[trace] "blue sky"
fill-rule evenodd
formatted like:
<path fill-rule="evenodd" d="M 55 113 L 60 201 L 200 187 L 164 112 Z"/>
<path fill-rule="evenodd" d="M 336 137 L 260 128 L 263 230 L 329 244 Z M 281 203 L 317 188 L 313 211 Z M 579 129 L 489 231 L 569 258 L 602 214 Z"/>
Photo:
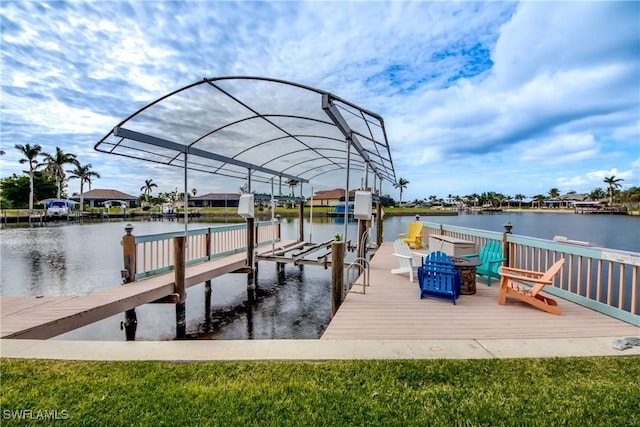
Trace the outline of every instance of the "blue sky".
<path fill-rule="evenodd" d="M 58 147 L 77 155 L 82 164 L 90 163 L 103 178 L 94 180 L 93 188 L 115 188 L 137 196 L 146 179 L 154 179 L 162 192 L 182 187 L 182 172 L 96 152 L 92 147 L 122 119 L 164 94 L 207 77 L 234 75 L 262 76 L 289 80 L 325 90 L 383 116 L 397 176 L 409 181 L 403 200 L 494 191 L 511 196 L 545 194 L 550 190 L 586 192 L 602 186 L 605 175 L 623 178 L 623 189 L 640 185 L 640 8 L 639 2 L 264 2 L 164 1 L 36 2 L 3 0 L 0 4 L 1 32 L 1 138 L 0 177 L 23 171 L 15 144 L 41 144 L 47 153 Z M 199 193 L 236 191 L 242 182 L 194 174 L 188 179 Z M 315 190 L 342 187 L 345 179 L 328 177 L 312 184 Z M 387 183 L 382 191 L 398 199 L 399 192 Z M 78 181 L 70 181 L 69 193 L 80 191 Z"/>

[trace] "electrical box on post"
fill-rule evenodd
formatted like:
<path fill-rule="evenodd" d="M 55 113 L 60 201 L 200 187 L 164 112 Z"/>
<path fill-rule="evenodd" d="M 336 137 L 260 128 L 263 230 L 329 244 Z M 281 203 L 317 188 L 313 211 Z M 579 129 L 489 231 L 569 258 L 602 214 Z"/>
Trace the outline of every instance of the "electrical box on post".
<path fill-rule="evenodd" d="M 254 194 L 241 194 L 239 201 L 238 210 L 238 214 L 244 218 L 254 218 Z"/>
<path fill-rule="evenodd" d="M 368 191 L 356 191 L 354 198 L 354 218 L 361 220 L 371 220 L 372 214 L 372 193 Z"/>

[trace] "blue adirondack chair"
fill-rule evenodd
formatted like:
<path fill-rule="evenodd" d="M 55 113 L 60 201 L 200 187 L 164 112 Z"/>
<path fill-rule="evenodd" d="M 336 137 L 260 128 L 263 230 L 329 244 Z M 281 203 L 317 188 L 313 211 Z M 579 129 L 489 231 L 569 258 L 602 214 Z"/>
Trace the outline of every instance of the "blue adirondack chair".
<path fill-rule="evenodd" d="M 423 264 L 418 269 L 418 280 L 420 287 L 420 299 L 427 297 L 443 299 L 452 301 L 454 305 L 460 293 L 461 281 L 459 273 L 455 268 L 452 260 L 445 253 L 438 251 L 429 253 L 423 260 Z"/>
<path fill-rule="evenodd" d="M 491 240 L 484 244 L 481 248 L 479 253 L 473 254 L 462 255 L 461 258 L 465 258 L 478 257 L 482 261 L 480 265 L 476 267 L 476 274 L 479 276 L 484 276 L 488 286 L 491 286 L 492 278 L 500 279 L 500 269 L 502 262 L 507 261 L 503 256 L 503 251 L 501 243 L 499 241 Z"/>

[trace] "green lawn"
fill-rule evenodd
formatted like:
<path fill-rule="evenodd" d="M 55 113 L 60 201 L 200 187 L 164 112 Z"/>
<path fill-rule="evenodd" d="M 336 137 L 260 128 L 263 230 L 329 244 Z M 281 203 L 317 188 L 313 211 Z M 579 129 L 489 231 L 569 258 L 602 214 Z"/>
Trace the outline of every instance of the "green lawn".
<path fill-rule="evenodd" d="M 0 400 L 4 426 L 25 424 L 25 420 L 10 418 L 22 414 L 33 418 L 47 414 L 39 411 L 57 411 L 57 416 L 66 418 L 64 425 L 112 426 L 121 425 L 317 426 L 498 425 L 580 426 L 591 425 L 616 426 L 640 425 L 640 357 L 553 359 L 283 362 L 218 362 L 196 363 L 136 362 L 83 362 L 3 359 L 1 365 L 2 393 Z"/>

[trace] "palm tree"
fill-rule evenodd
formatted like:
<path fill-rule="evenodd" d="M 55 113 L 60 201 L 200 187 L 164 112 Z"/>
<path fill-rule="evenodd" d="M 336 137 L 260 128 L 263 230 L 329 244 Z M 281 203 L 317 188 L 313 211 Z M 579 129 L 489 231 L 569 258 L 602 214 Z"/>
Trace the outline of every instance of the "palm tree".
<path fill-rule="evenodd" d="M 524 195 L 517 193 L 514 197 L 515 201 L 516 199 L 519 203 L 519 209 L 523 208 L 522 207 L 522 201 L 525 197 Z"/>
<path fill-rule="evenodd" d="M 402 206 L 402 198 L 403 190 L 407 188 L 407 186 L 409 183 L 409 181 L 403 178 L 399 178 L 398 182 L 394 184 L 394 188 L 399 188 L 400 190 L 400 198 L 399 205 Z"/>
<path fill-rule="evenodd" d="M 552 200 L 556 200 L 560 197 L 560 193 L 559 189 L 555 188 L 551 188 L 548 192 L 549 198 Z M 554 207 L 556 206 L 552 202 L 551 206 Z M 557 207 L 561 207 L 559 203 Z"/>
<path fill-rule="evenodd" d="M 29 205 L 29 212 L 31 213 L 33 210 L 34 186 L 34 173 L 36 169 L 39 165 L 36 159 L 40 155 L 42 151 L 42 147 L 37 144 L 32 147 L 30 144 L 21 145 L 16 143 L 15 148 L 22 152 L 25 157 L 19 161 L 21 164 L 28 163 L 29 165 L 29 178 L 30 182 Z"/>
<path fill-rule="evenodd" d="M 472 193 L 470 196 L 470 197 L 473 202 L 473 206 L 476 207 L 478 201 L 480 196 L 476 193 Z"/>
<path fill-rule="evenodd" d="M 140 189 L 143 193 L 144 194 L 148 196 L 152 194 L 153 188 L 157 188 L 157 184 L 153 183 L 152 179 L 149 179 L 145 180 L 145 185 L 140 188 Z"/>
<path fill-rule="evenodd" d="M 621 178 L 617 178 L 613 175 L 610 177 L 605 177 L 603 181 L 605 183 L 608 185 L 608 193 L 610 201 L 609 205 L 612 206 L 613 204 L 613 198 L 614 192 L 616 188 L 620 188 L 622 186 L 619 182 L 625 180 Z"/>
<path fill-rule="evenodd" d="M 145 202 L 149 202 L 150 201 L 150 197 L 153 190 L 153 188 L 157 188 L 157 184 L 153 183 L 151 179 L 146 179 L 145 181 L 145 185 L 143 185 L 140 189 L 143 193 L 143 194 L 140 198 L 143 202 L 143 207 Z"/>
<path fill-rule="evenodd" d="M 606 193 L 605 192 L 602 188 L 598 187 L 597 187 L 589 193 L 589 197 L 591 201 L 597 201 L 602 199 L 606 197 Z"/>
<path fill-rule="evenodd" d="M 545 196 L 541 194 L 539 194 L 534 196 L 533 195 L 533 200 L 537 203 L 537 207 L 540 208 L 545 199 Z"/>
<path fill-rule="evenodd" d="M 54 155 L 43 153 L 44 158 L 45 172 L 48 176 L 54 176 L 56 180 L 57 194 L 57 198 L 61 198 L 61 188 L 64 184 L 65 178 L 64 164 L 70 164 L 77 167 L 79 164 L 75 154 L 71 154 L 63 152 L 60 147 L 56 147 L 56 151 Z"/>
<path fill-rule="evenodd" d="M 88 183 L 91 184 L 91 177 L 100 178 L 100 176 L 97 172 L 91 171 L 92 165 L 90 163 L 83 166 L 79 164 L 77 165 L 75 170 L 66 171 L 70 174 L 69 179 L 74 179 L 76 178 L 80 180 L 80 211 L 83 211 L 84 204 L 83 187 L 84 183 Z"/>

